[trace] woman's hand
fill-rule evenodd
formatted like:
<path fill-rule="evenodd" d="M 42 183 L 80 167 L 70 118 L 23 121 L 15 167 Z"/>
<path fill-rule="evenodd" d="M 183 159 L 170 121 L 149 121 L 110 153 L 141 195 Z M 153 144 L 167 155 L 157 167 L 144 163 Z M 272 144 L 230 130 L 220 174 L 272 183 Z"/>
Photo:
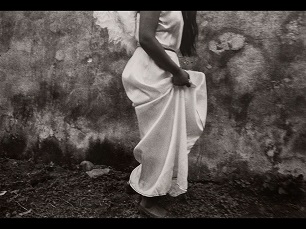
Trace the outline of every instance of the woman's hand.
<path fill-rule="evenodd" d="M 176 86 L 185 86 L 190 87 L 191 85 L 189 74 L 187 72 L 180 68 L 178 72 L 173 74 L 172 83 Z"/>

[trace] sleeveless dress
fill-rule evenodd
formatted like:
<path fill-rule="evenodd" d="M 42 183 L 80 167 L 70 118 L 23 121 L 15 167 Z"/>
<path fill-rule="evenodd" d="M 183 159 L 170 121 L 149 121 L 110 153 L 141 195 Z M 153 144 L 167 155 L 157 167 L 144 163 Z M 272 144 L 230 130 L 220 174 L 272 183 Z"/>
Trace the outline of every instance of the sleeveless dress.
<path fill-rule="evenodd" d="M 122 74 L 122 80 L 124 88 L 128 97 L 132 102 L 135 109 L 138 122 L 141 140 L 133 150 L 135 158 L 140 164 L 132 171 L 129 181 L 131 187 L 141 195 L 149 197 L 166 195 L 177 196 L 187 191 L 188 183 L 188 154 L 195 143 L 202 133 L 205 125 L 207 109 L 207 101 L 206 82 L 204 72 L 188 71 L 193 87 L 182 87 L 173 85 L 171 78 L 172 74 L 158 67 L 148 54 L 139 46 L 127 64 Z M 165 51 L 175 63 L 179 64 L 177 53 L 174 51 L 178 51 L 180 46 L 184 23 L 181 11 L 162 11 L 160 15 L 156 33 L 156 39 L 165 47 Z M 139 14 L 136 29 L 136 38 L 138 42 L 139 20 Z"/>

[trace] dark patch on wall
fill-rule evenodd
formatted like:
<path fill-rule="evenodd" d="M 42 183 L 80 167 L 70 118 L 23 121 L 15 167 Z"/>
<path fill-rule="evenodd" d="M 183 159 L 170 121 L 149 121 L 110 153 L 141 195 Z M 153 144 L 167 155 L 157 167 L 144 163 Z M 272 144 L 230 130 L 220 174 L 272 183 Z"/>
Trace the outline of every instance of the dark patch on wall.
<path fill-rule="evenodd" d="M 114 142 L 106 138 L 102 141 L 100 139 L 96 140 L 90 139 L 89 143 L 89 147 L 87 151 L 86 152 L 86 160 L 88 160 L 96 164 L 112 166 L 116 169 L 123 170 L 125 170 L 131 166 L 134 160 L 134 158 L 126 152 L 126 150 L 122 144 L 118 142 Z"/>
<path fill-rule="evenodd" d="M 27 140 L 25 136 L 22 132 L 18 133 L 10 133 L 7 135 L 3 136 L 0 143 L 0 155 L 6 157 L 14 159 L 23 159 L 23 154 L 26 148 L 27 144 Z"/>
<path fill-rule="evenodd" d="M 287 145 L 290 141 L 290 140 L 292 137 L 294 133 L 293 128 L 293 124 L 292 124 L 288 122 L 285 128 L 286 132 L 286 133 L 283 139 L 284 140 L 284 144 Z"/>
<path fill-rule="evenodd" d="M 56 53 L 57 49 L 54 47 L 57 47 L 60 37 L 63 36 L 61 33 L 53 33 L 47 29 L 44 30 L 45 34 L 42 35 L 41 38 L 46 49 L 46 53 L 44 56 L 44 61 L 45 65 L 44 67 L 45 69 L 49 69 L 52 65 L 56 64 L 56 61 L 54 60 Z M 45 23 L 47 24 L 47 19 Z M 45 27 L 48 27 L 46 24 Z"/>
<path fill-rule="evenodd" d="M 270 66 L 270 72 L 269 76 L 270 80 L 267 84 L 268 87 L 269 85 L 269 89 L 273 89 L 273 86 L 277 86 L 281 81 L 283 78 L 290 77 L 286 71 L 290 66 L 290 63 L 287 63 L 281 62 L 278 60 L 277 59 L 273 65 L 274 66 Z"/>
<path fill-rule="evenodd" d="M 4 82 L 6 79 L 6 73 L 2 71 L 0 71 L 0 82 Z"/>
<path fill-rule="evenodd" d="M 304 50 L 300 48 L 303 44 L 303 42 L 301 41 L 297 41 L 293 44 L 282 44 L 280 48 L 279 60 L 282 62 L 291 62 L 295 60 L 298 57 L 303 54 Z"/>
<path fill-rule="evenodd" d="M 66 161 L 62 160 L 64 159 L 62 150 L 61 150 L 59 142 L 55 137 L 48 137 L 37 144 L 36 149 L 33 149 L 34 155 L 34 160 L 37 161 L 41 160 L 44 163 L 50 163 L 51 161 L 57 164 L 61 165 Z"/>
<path fill-rule="evenodd" d="M 64 91 L 59 84 L 60 83 L 54 82 L 53 82 L 50 88 L 50 97 L 53 102 L 57 100 L 59 100 L 60 101 L 65 94 Z"/>
<path fill-rule="evenodd" d="M 128 98 L 124 90 L 122 83 L 121 78 L 117 78 L 117 82 L 113 80 L 108 88 L 108 94 L 111 95 L 111 101 L 113 102 L 113 106 L 111 110 L 110 116 L 113 117 L 123 117 L 121 118 L 127 117 L 131 117 L 135 115 L 135 112 L 132 106 L 132 103 Z"/>
<path fill-rule="evenodd" d="M 67 94 L 64 90 L 59 84 L 59 83 L 55 81 L 49 82 L 45 81 L 41 81 L 40 83 L 39 81 L 39 89 L 33 99 L 33 106 L 35 106 L 40 110 L 44 109 L 47 105 L 51 103 L 53 104 L 57 103 L 60 104 L 63 99 L 66 95 Z"/>
<path fill-rule="evenodd" d="M 298 135 L 294 142 L 293 148 L 293 152 L 294 151 L 301 154 L 306 155 L 306 125 L 304 125 L 304 129 L 302 129 L 302 130 Z"/>
<path fill-rule="evenodd" d="M 84 110 L 87 110 L 83 108 L 85 107 L 85 108 L 87 107 L 81 104 L 77 104 L 79 105 L 75 106 L 69 110 L 69 114 L 65 117 L 65 119 L 69 124 L 71 121 L 75 121 L 84 114 Z"/>
<path fill-rule="evenodd" d="M 236 124 L 237 127 L 242 127 L 246 124 L 248 116 L 248 108 L 254 96 L 253 94 L 247 93 L 243 95 L 236 99 L 230 98 L 232 97 L 227 97 L 227 98 L 231 105 L 229 108 L 230 113 L 230 117 L 232 117 L 232 115 L 237 123 Z"/>
<path fill-rule="evenodd" d="M 11 103 L 13 107 L 14 108 L 13 113 L 14 118 L 18 119 L 24 122 L 26 122 L 33 117 L 34 111 L 33 102 L 33 98 L 20 94 L 17 94 L 13 96 L 11 100 Z"/>
<path fill-rule="evenodd" d="M 299 114 L 304 115 L 302 114 L 306 115 L 306 99 L 304 95 L 297 95 L 295 98 L 292 106 L 294 107 Z M 306 96 L 306 93 L 305 94 Z"/>
<path fill-rule="evenodd" d="M 40 88 L 36 96 L 35 97 L 35 103 L 37 106 L 37 107 L 39 110 L 44 108 L 47 104 L 49 101 L 49 87 L 47 82 L 45 81 L 41 81 L 40 83 L 39 81 Z"/>
<path fill-rule="evenodd" d="M 281 35 L 278 37 L 280 42 L 280 45 L 279 60 L 283 62 L 289 62 L 293 61 L 304 53 L 304 48 L 300 48 L 304 46 L 303 44 L 303 40 L 299 38 L 300 34 L 300 30 L 303 22 L 301 21 L 304 14 L 304 12 L 291 12 L 281 26 Z"/>
<path fill-rule="evenodd" d="M 222 68 L 226 68 L 227 66 L 228 61 L 238 53 L 242 50 L 243 50 L 243 48 L 240 50 L 228 50 L 221 54 L 217 61 L 218 65 L 218 67 Z"/>
<path fill-rule="evenodd" d="M 13 36 L 14 32 L 15 20 L 14 12 L 5 11 L 1 11 L 0 14 L 0 23 L 2 34 L 1 32 L 0 41 L 0 54 L 8 51 L 10 46 L 11 40 Z"/>
<path fill-rule="evenodd" d="M 283 136 L 284 143 L 285 145 L 290 142 L 290 140 L 294 133 L 293 126 L 293 124 L 288 121 L 289 116 L 290 117 L 288 109 L 284 108 L 286 107 L 281 107 L 278 112 L 279 118 L 274 121 L 273 124 L 274 126 L 278 128 L 286 131 L 286 133 L 284 137 Z M 276 104 L 283 104 L 280 102 L 282 102 L 281 98 L 275 98 L 277 99 L 273 102 Z"/>

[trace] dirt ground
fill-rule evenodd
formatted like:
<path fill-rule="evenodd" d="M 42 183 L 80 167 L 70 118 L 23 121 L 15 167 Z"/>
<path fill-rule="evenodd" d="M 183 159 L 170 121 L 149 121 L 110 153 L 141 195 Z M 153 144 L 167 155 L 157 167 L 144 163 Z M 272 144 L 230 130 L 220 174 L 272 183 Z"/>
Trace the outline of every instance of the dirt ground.
<path fill-rule="evenodd" d="M 91 178 L 77 165 L 70 168 L 52 164 L 35 163 L 30 160 L 20 160 L 0 158 L 0 218 L 148 218 L 137 210 L 139 198 L 138 194 L 129 195 L 125 191 L 125 185 L 129 177 L 129 171 L 118 171 L 111 167 L 109 173 L 96 178 Z M 162 198 L 161 203 L 171 214 L 171 218 L 306 218 L 306 200 L 305 195 L 290 195 L 282 193 L 269 194 L 263 191 L 253 179 L 247 181 L 242 179 L 230 179 L 225 182 L 190 182 L 188 192 L 176 198 L 166 196 Z"/>

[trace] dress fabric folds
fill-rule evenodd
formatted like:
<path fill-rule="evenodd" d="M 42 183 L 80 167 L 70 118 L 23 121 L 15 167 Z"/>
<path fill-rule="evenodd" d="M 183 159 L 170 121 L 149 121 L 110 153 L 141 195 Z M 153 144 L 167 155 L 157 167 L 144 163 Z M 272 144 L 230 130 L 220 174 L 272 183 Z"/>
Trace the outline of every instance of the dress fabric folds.
<path fill-rule="evenodd" d="M 148 54 L 140 47 L 138 47 L 131 58 L 128 62 L 122 74 L 122 80 L 127 96 L 132 102 L 136 112 L 140 134 L 140 141 L 134 149 L 134 154 L 135 158 L 140 164 L 131 173 L 129 182 L 132 188 L 141 195 L 149 197 L 166 195 L 177 196 L 187 191 L 188 185 L 188 154 L 195 143 L 202 133 L 205 125 L 207 110 L 207 95 L 205 74 L 201 72 L 193 71 L 188 70 L 193 87 L 181 87 L 173 85 L 171 73 L 164 70 L 157 66 Z M 156 33 L 156 37 L 161 44 L 165 47 L 174 50 L 179 50 L 183 27 L 183 19 L 181 11 L 162 11 L 160 15 L 159 22 Z M 165 50 L 172 60 L 179 65 L 179 60 L 176 52 Z"/>

